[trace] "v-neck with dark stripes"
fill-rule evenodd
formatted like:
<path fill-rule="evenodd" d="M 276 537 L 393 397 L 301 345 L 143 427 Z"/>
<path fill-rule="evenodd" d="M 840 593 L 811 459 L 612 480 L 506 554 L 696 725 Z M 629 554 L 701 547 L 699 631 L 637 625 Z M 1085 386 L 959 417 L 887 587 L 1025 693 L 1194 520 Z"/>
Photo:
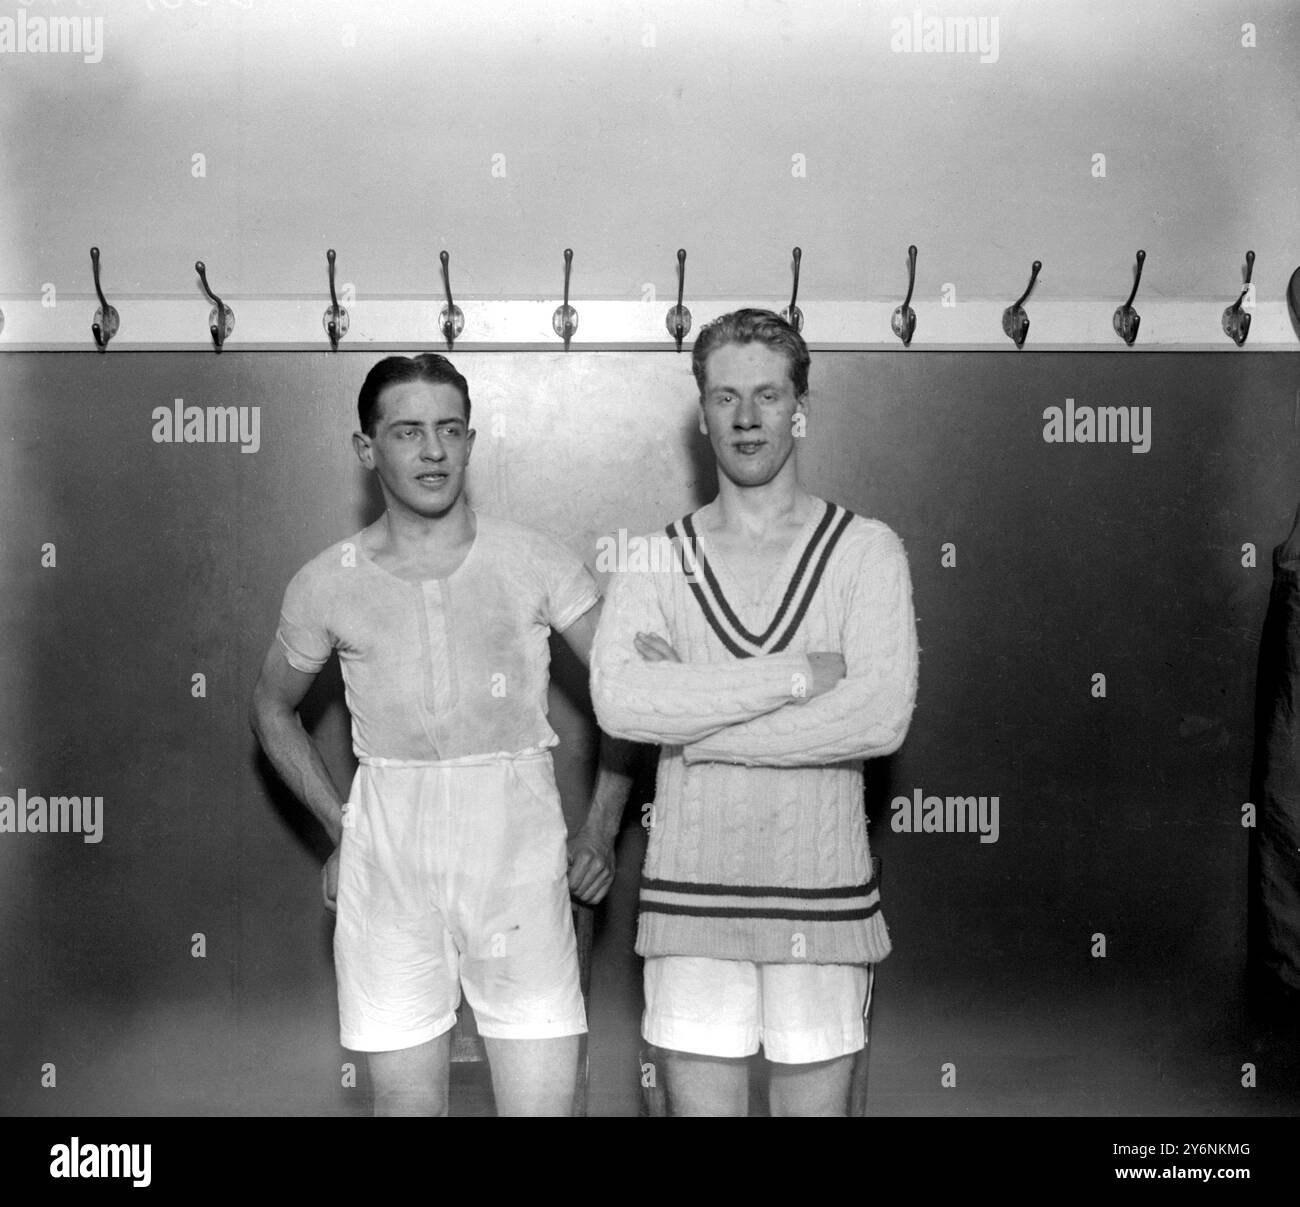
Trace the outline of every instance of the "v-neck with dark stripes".
<path fill-rule="evenodd" d="M 836 545 L 854 515 L 836 504 L 819 500 L 823 508 L 820 518 L 814 510 L 771 581 L 773 585 L 759 600 L 740 602 L 743 592 L 721 557 L 711 550 L 707 535 L 695 527 L 696 512 L 670 524 L 665 531 L 675 545 L 684 545 L 695 553 L 691 563 L 690 588 L 696 602 L 718 639 L 737 658 L 784 652 L 797 631 L 816 592 Z M 760 632 L 754 633 L 741 621 L 738 611 L 765 603 L 788 574 L 785 589 L 768 625 Z M 718 575 L 725 577 L 733 590 L 733 599 L 728 599 Z"/>

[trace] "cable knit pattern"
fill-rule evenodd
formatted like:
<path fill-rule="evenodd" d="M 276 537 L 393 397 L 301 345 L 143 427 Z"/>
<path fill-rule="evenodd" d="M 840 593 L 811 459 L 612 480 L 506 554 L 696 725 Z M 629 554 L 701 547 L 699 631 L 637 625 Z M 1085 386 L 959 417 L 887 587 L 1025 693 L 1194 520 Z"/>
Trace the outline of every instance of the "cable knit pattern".
<path fill-rule="evenodd" d="M 918 654 L 907 559 L 900 540 L 888 526 L 816 500 L 818 508 L 765 599 L 752 602 L 737 587 L 703 536 L 695 545 L 700 561 L 617 574 L 611 582 L 592 656 L 592 697 L 601 726 L 615 736 L 661 744 L 655 806 L 642 884 L 637 950 L 643 955 L 695 955 L 766 962 L 871 963 L 888 955 L 890 944 L 871 870 L 863 804 L 862 759 L 893 753 L 907 734 L 916 694 Z M 801 699 L 812 675 L 807 652 L 839 651 L 848 674 L 833 690 L 811 699 Z M 645 662 L 634 648 L 636 632 L 656 633 L 670 641 L 682 662 Z M 689 517 L 668 528 L 669 537 L 696 537 Z"/>

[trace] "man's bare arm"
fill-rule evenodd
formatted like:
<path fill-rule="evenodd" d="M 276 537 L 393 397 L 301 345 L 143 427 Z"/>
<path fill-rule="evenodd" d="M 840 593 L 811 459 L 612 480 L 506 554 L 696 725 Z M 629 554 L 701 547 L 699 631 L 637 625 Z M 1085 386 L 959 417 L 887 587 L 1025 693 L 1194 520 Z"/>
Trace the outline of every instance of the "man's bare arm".
<path fill-rule="evenodd" d="M 569 883 L 572 894 L 585 903 L 593 905 L 604 899 L 613 883 L 616 869 L 615 844 L 630 791 L 640 747 L 636 744 L 609 736 L 602 731 L 600 735 L 599 767 L 588 814 L 582 826 L 569 842 Z"/>
<path fill-rule="evenodd" d="M 315 674 L 297 670 L 287 660 L 279 642 L 273 642 L 265 660 L 252 696 L 250 723 L 264 751 L 286 785 L 315 814 L 336 847 L 342 837 L 342 802 L 315 742 L 303 728 L 296 709 L 315 679 Z"/>
<path fill-rule="evenodd" d="M 604 899 L 613 883 L 615 872 L 614 846 L 631 788 L 639 748 L 635 743 L 613 738 L 601 730 L 598 770 L 590 807 L 584 824 L 569 842 L 569 881 L 571 892 L 581 901 L 594 905 Z M 562 637 L 585 666 L 589 666 L 591 648 L 600 614 L 598 603 L 564 631 Z"/>

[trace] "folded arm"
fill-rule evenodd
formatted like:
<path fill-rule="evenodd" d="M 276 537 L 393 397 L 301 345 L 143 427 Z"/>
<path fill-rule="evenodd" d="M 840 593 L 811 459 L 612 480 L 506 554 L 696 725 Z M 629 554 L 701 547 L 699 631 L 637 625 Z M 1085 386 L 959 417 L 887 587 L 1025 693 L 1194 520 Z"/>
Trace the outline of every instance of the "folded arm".
<path fill-rule="evenodd" d="M 760 717 L 800 697 L 813 675 L 809 660 L 804 654 L 782 654 L 715 663 L 646 660 L 635 646 L 639 632 L 671 639 L 670 631 L 658 601 L 653 573 L 629 572 L 618 573 L 611 581 L 592 651 L 592 700 L 602 729 L 616 737 L 675 746 L 696 742 L 725 728 Z"/>
<path fill-rule="evenodd" d="M 718 761 L 763 766 L 805 766 L 876 757 L 893 753 L 903 742 L 910 724 L 916 694 L 918 654 L 910 575 L 902 543 L 891 531 L 874 538 L 864 556 L 849 595 L 849 606 L 842 622 L 846 676 L 832 690 L 802 704 L 729 726 L 684 747 L 686 762 Z"/>

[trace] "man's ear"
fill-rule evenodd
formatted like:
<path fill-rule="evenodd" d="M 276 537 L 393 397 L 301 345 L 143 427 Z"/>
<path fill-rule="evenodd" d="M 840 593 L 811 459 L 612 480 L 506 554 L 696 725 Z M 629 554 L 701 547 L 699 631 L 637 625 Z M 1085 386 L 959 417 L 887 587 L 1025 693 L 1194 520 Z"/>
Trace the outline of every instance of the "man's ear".
<path fill-rule="evenodd" d="M 698 429 L 701 434 L 707 437 L 709 432 L 706 414 L 702 398 L 698 407 Z"/>
<path fill-rule="evenodd" d="M 476 429 L 467 429 L 466 438 L 466 464 L 468 464 L 474 446 L 476 435 Z"/>
<path fill-rule="evenodd" d="M 368 470 L 373 470 L 374 466 L 373 459 L 373 451 L 370 438 L 364 433 L 360 431 L 355 431 L 352 436 L 353 447 L 362 466 Z"/>

